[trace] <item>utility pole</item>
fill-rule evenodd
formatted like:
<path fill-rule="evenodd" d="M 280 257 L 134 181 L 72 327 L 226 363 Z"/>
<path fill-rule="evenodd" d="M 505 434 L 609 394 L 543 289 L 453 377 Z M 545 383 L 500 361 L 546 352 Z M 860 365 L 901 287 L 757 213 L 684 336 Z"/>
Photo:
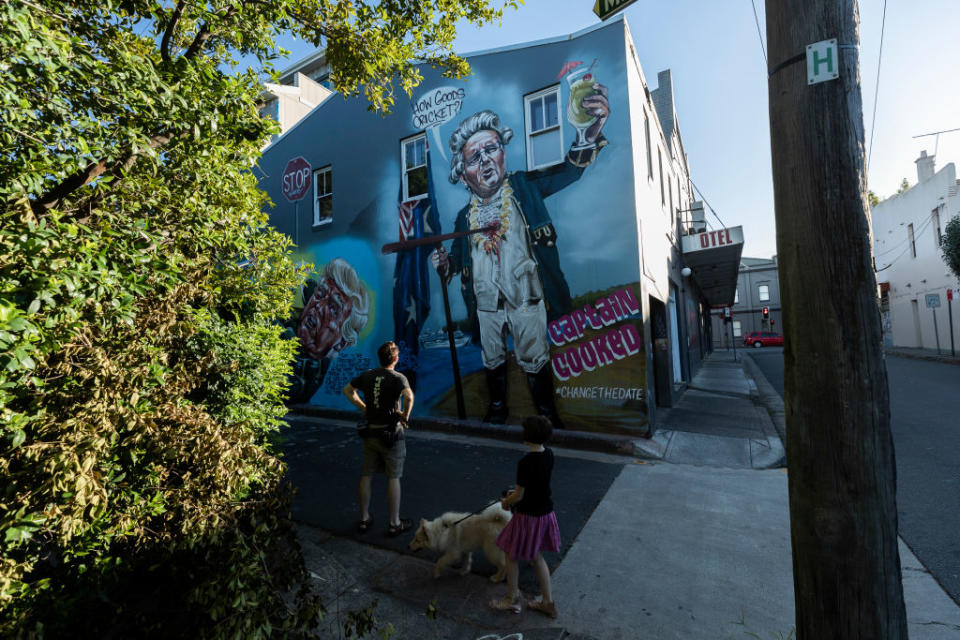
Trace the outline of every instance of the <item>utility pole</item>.
<path fill-rule="evenodd" d="M 856 0 L 766 0 L 769 65 L 769 114 L 785 356 L 785 400 L 791 529 L 797 640 L 907 639 L 907 630 L 898 547 L 893 444 L 891 435 L 887 374 L 881 348 L 881 326 L 872 261 L 864 150 L 864 132 L 858 55 L 859 21 Z"/>

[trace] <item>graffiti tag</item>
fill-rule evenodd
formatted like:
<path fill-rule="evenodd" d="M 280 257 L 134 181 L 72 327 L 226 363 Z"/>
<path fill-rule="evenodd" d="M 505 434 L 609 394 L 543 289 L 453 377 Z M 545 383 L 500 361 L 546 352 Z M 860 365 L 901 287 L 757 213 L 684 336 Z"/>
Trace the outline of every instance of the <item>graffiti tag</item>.
<path fill-rule="evenodd" d="M 324 394 L 338 395 L 342 393 L 342 389 L 352 380 L 371 367 L 371 361 L 369 357 L 360 353 L 348 352 L 340 352 L 338 357 L 334 359 L 324 379 L 323 390 Z"/>

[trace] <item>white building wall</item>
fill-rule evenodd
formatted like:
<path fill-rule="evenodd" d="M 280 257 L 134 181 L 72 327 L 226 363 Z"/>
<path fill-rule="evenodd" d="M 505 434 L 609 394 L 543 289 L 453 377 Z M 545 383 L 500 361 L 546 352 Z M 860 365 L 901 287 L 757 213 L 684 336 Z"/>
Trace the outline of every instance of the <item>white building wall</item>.
<path fill-rule="evenodd" d="M 641 269 L 645 291 L 666 304 L 670 295 L 670 280 L 669 276 L 671 259 L 672 216 L 668 210 L 669 204 L 661 204 L 658 159 L 658 148 L 663 159 L 664 180 L 670 172 L 669 154 L 657 113 L 649 96 L 647 85 L 630 33 L 627 28 L 627 73 L 633 152 L 635 209 L 637 217 L 638 242 L 640 247 Z M 652 169 L 652 177 L 649 176 L 646 149 L 644 113 L 649 121 Z"/>
<path fill-rule="evenodd" d="M 960 213 L 960 201 L 955 166 L 951 162 L 932 175 L 932 156 L 921 157 L 918 161 L 918 177 L 926 177 L 905 192 L 892 196 L 873 207 L 871 212 L 874 244 L 874 257 L 878 283 L 889 283 L 889 320 L 887 340 L 893 346 L 935 349 L 937 345 L 933 313 L 925 304 L 927 294 L 939 294 L 942 307 L 935 311 L 941 349 L 950 350 L 950 333 L 946 289 L 953 289 L 956 296 L 958 283 L 942 259 L 936 238 L 937 232 L 933 211 L 939 211 L 939 226 L 941 233 L 950 219 Z M 960 348 L 960 308 L 956 308 L 953 320 L 955 340 Z M 913 230 L 915 257 L 909 236 L 910 224 Z"/>

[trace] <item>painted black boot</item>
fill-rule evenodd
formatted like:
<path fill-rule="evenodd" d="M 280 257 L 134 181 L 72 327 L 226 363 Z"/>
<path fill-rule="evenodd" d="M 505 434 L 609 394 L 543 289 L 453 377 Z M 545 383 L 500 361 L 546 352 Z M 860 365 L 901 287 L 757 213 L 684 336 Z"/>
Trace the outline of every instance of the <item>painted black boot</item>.
<path fill-rule="evenodd" d="M 506 399 L 507 387 L 507 365 L 505 361 L 504 363 L 493 369 L 485 369 L 488 391 L 490 400 L 487 412 L 483 419 L 484 422 L 499 424 L 503 424 L 508 416 L 508 412 Z"/>
<path fill-rule="evenodd" d="M 554 387 L 551 367 L 547 363 L 535 374 L 527 374 L 527 379 L 535 407 L 538 414 L 548 418 L 552 423 L 554 428 L 564 429 L 565 426 L 559 416 L 554 400 Z"/>

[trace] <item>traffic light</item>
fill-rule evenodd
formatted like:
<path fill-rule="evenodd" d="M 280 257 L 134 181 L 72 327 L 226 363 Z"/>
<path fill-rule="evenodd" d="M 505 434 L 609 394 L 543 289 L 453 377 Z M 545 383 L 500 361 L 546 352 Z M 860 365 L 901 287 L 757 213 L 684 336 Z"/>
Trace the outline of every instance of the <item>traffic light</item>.
<path fill-rule="evenodd" d="M 767 320 L 769 317 L 769 308 L 767 307 L 763 307 L 762 310 L 762 315 L 764 320 Z"/>

